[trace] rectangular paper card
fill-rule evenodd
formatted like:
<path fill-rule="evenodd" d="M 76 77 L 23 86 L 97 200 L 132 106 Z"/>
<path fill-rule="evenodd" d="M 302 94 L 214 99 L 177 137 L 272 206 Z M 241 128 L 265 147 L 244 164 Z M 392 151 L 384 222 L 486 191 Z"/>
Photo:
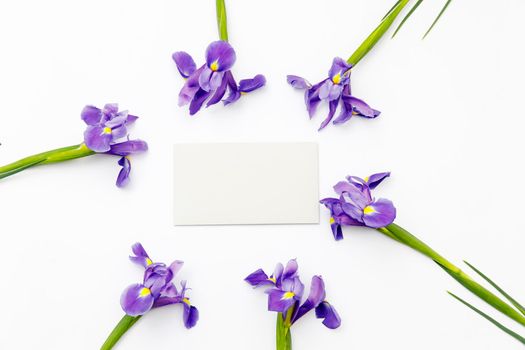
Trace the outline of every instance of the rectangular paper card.
<path fill-rule="evenodd" d="M 317 143 L 204 143 L 200 144 L 175 144 L 174 149 L 174 225 L 219 225 L 242 224 L 313 224 L 319 222 L 318 147 Z"/>

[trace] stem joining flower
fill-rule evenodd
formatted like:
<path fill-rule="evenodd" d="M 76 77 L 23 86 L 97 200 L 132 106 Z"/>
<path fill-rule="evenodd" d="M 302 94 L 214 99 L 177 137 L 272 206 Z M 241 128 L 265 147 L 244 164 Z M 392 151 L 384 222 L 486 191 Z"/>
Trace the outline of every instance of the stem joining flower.
<path fill-rule="evenodd" d="M 122 156 L 117 163 L 122 167 L 117 178 L 116 185 L 119 187 L 123 187 L 129 183 L 129 177 L 131 170 L 131 162 L 129 156 L 131 154 L 147 151 L 148 147 L 146 142 L 139 140 L 129 140 L 128 127 L 136 121 L 138 117 L 130 114 L 126 111 L 118 111 L 118 104 L 113 103 L 105 105 L 102 109 L 89 105 L 84 108 L 81 114 L 81 117 L 87 125 L 84 135 L 84 144 L 91 150 L 97 153 L 103 153 Z"/>
<path fill-rule="evenodd" d="M 304 291 L 304 285 L 301 281 L 298 274 L 298 265 L 295 259 L 289 261 L 284 268 L 282 264 L 278 263 L 272 275 L 268 276 L 261 268 L 244 278 L 246 282 L 255 287 L 267 287 L 266 293 L 268 294 L 268 310 L 278 312 L 284 321 L 284 325 L 288 328 L 308 312 L 315 309 L 316 316 L 323 319 L 323 324 L 330 329 L 334 329 L 340 326 L 341 321 L 339 316 L 334 307 L 326 301 L 326 293 L 323 279 L 319 276 L 313 276 L 309 294 L 306 300 L 301 304 Z"/>
<path fill-rule="evenodd" d="M 396 216 L 396 210 L 391 201 L 384 199 L 374 200 L 371 195 L 371 190 L 375 189 L 384 179 L 390 176 L 389 171 L 372 175 L 363 179 L 355 176 L 348 176 L 345 181 L 337 183 L 334 187 L 335 192 L 339 195 L 339 198 L 327 198 L 320 200 L 331 212 L 330 224 L 335 240 L 343 239 L 342 226 L 364 226 L 373 228 L 388 237 L 413 249 L 431 259 L 448 274 L 468 290 L 494 308 L 523 326 L 525 326 L 525 309 L 500 289 L 495 287 L 509 300 L 510 304 L 506 302 L 472 278 L 458 267 L 438 253 L 425 243 L 403 228 L 393 222 Z M 505 327 L 500 328 L 517 339 L 523 341 L 523 337 Z M 495 325 L 501 326 L 496 320 Z M 484 275 L 480 274 L 485 279 L 489 281 Z"/>
<path fill-rule="evenodd" d="M 310 84 L 306 79 L 295 75 L 288 75 L 287 80 L 290 85 L 297 89 L 305 90 L 305 104 L 311 119 L 314 115 L 317 107 L 322 100 L 329 104 L 329 114 L 320 126 L 319 130 L 323 129 L 331 122 L 334 117 L 339 104 L 341 105 L 341 111 L 338 117 L 333 120 L 333 124 L 341 124 L 347 122 L 355 115 L 367 118 L 375 118 L 379 116 L 380 112 L 372 108 L 365 102 L 351 95 L 350 78 L 352 65 L 343 60 L 342 58 L 336 57 L 333 62 L 328 74 L 328 78 L 314 85 Z"/>
<path fill-rule="evenodd" d="M 348 176 L 345 181 L 341 181 L 334 186 L 334 190 L 339 196 L 339 198 L 326 198 L 319 201 L 326 206 L 331 212 L 330 223 L 335 240 L 339 240 L 343 238 L 342 230 L 341 226 L 365 226 L 373 228 L 385 227 L 393 222 L 396 216 L 396 210 L 392 202 L 387 199 L 374 199 L 371 194 L 371 190 L 375 189 L 383 180 L 390 176 L 389 171 L 372 175 L 364 179 L 354 176 Z"/>
<path fill-rule="evenodd" d="M 121 299 L 121 306 L 125 313 L 130 316 L 139 316 L 143 315 L 152 309 L 168 305 L 177 304 L 182 304 L 184 308 L 183 319 L 186 328 L 192 328 L 197 323 L 199 315 L 197 308 L 191 304 L 189 299 L 186 295 L 186 281 L 182 281 L 180 291 L 172 282 L 174 278 L 183 265 L 182 261 L 177 260 L 168 266 L 166 264 L 152 261 L 140 243 L 136 243 L 132 248 L 134 256 L 130 256 L 130 260 L 139 265 L 145 268 L 145 271 L 142 283 L 133 284 L 126 288 L 122 294 Z"/>
<path fill-rule="evenodd" d="M 207 100 L 206 108 L 221 101 L 226 105 L 236 102 L 242 95 L 255 90 L 265 85 L 266 81 L 264 76 L 260 74 L 251 79 L 246 79 L 242 80 L 237 84 L 232 74 L 231 69 L 236 60 L 236 54 L 234 49 L 227 41 L 219 40 L 211 43 L 208 47 L 205 55 L 206 63 L 197 69 L 193 59 L 188 53 L 181 51 L 173 53 L 172 57 L 176 64 L 180 74 L 187 79 L 179 94 L 179 106 L 189 105 L 190 116 L 198 112 Z M 228 90 L 228 97 L 223 98 Z"/>
<path fill-rule="evenodd" d="M 80 144 L 56 149 L 26 157 L 17 161 L 0 167 L 0 179 L 10 176 L 34 166 L 56 163 L 89 156 L 99 153 L 121 156 L 118 163 L 122 168 L 118 175 L 116 185 L 121 188 L 128 183 L 131 166 L 129 155 L 146 151 L 148 148 L 146 141 L 136 140 L 129 140 L 129 137 L 127 128 L 139 118 L 131 115 L 126 111 L 118 112 L 118 104 L 106 104 L 103 109 L 92 106 L 86 106 L 81 113 L 81 117 L 87 125 L 84 135 L 84 142 Z"/>
<path fill-rule="evenodd" d="M 189 299 L 186 295 L 186 281 L 182 281 L 180 291 L 172 282 L 174 278 L 183 265 L 182 261 L 176 260 L 170 266 L 157 262 L 153 262 L 140 243 L 137 243 L 132 246 L 133 256 L 129 256 L 131 261 L 141 266 L 145 269 L 143 282 L 130 285 L 122 293 L 120 302 L 122 308 L 126 314 L 116 326 L 110 334 L 102 346 L 100 350 L 110 350 L 119 340 L 142 316 L 152 309 L 168 305 L 177 304 L 183 304 L 183 319 L 185 327 L 189 329 L 196 325 L 199 317 L 198 309 L 191 304 Z"/>

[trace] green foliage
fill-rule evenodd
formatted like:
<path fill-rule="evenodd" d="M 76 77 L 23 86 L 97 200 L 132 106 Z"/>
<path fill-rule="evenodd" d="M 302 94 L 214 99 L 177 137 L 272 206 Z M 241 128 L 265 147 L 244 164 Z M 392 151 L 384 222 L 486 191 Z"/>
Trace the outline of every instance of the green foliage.
<path fill-rule="evenodd" d="M 500 329 L 520 342 L 524 344 L 525 344 L 525 338 L 521 336 L 515 332 L 506 327 L 497 321 L 493 318 L 483 312 L 464 300 L 450 292 L 448 292 L 450 295 L 471 309 L 495 325 Z"/>

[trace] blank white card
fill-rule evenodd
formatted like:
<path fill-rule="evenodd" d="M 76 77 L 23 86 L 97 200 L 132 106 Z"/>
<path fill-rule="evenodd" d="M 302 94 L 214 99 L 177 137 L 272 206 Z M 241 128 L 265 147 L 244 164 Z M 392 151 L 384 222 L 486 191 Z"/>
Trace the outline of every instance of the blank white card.
<path fill-rule="evenodd" d="M 318 150 L 317 143 L 205 143 L 201 144 L 175 144 L 174 149 L 174 225 L 264 224 L 313 224 L 319 222 Z"/>

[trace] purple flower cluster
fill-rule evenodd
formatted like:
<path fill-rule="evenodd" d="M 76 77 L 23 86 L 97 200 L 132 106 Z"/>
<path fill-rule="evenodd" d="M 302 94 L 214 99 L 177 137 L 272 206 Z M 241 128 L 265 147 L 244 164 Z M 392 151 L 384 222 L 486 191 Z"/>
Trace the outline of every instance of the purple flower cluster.
<path fill-rule="evenodd" d="M 340 326 L 341 320 L 334 307 L 325 300 L 326 296 L 324 282 L 320 276 L 313 276 L 310 291 L 306 301 L 301 304 L 304 291 L 304 286 L 298 275 L 298 265 L 295 259 L 289 261 L 284 268 L 282 264 L 278 263 L 273 273 L 270 277 L 261 269 L 254 272 L 244 279 L 246 282 L 255 287 L 269 287 L 266 291 L 268 295 L 268 310 L 282 313 L 282 317 L 290 323 L 286 325 L 289 327 L 311 310 L 315 309 L 316 317 L 323 319 L 323 324 L 330 329 L 334 329 Z"/>
<path fill-rule="evenodd" d="M 176 260 L 169 267 L 163 263 L 153 262 L 148 255 L 140 243 L 133 244 L 132 250 L 135 256 L 130 256 L 131 261 L 145 268 L 143 283 L 131 285 L 124 290 L 121 297 L 121 306 L 125 313 L 130 316 L 137 316 L 142 315 L 155 308 L 173 304 L 182 304 L 184 308 L 183 318 L 186 328 L 191 328 L 196 325 L 199 317 L 198 309 L 190 303 L 189 299 L 185 294 L 187 290 L 185 281 L 181 281 L 181 289 L 179 290 L 172 282 L 175 276 L 182 267 L 184 262 Z"/>
<path fill-rule="evenodd" d="M 339 198 L 325 198 L 319 202 L 323 204 L 331 211 L 330 225 L 335 239 L 339 240 L 343 238 L 342 230 L 342 226 L 364 226 L 372 228 L 379 228 L 384 227 L 392 223 L 396 216 L 396 210 L 393 204 L 390 200 L 381 198 L 376 200 L 371 195 L 371 190 L 375 189 L 383 180 L 390 176 L 390 172 L 383 172 L 374 174 L 364 179 L 354 176 L 348 176 L 345 181 L 341 181 L 334 186 L 334 190 L 339 196 Z"/>
<path fill-rule="evenodd" d="M 128 131 L 128 126 L 134 123 L 139 117 L 130 114 L 126 111 L 118 111 L 118 104 L 106 104 L 103 109 L 88 105 L 81 111 L 81 117 L 87 125 L 84 135 L 84 144 L 91 150 L 95 152 L 121 156 L 118 163 L 122 168 L 118 175 L 116 184 L 119 188 L 125 186 L 129 181 L 129 176 L 131 169 L 131 165 L 129 155 L 146 151 L 148 148 L 147 142 L 140 140 L 129 140 Z"/>
<path fill-rule="evenodd" d="M 333 118 L 336 112 L 338 105 L 341 104 L 341 111 L 338 117 L 333 120 L 333 124 L 341 124 L 347 122 L 355 115 L 367 118 L 375 118 L 379 116 L 380 112 L 372 108 L 365 102 L 351 95 L 350 76 L 352 66 L 342 59 L 337 57 L 333 61 L 332 65 L 328 74 L 328 78 L 314 85 L 310 84 L 307 80 L 301 77 L 293 75 L 287 75 L 287 81 L 292 87 L 305 90 L 305 103 L 311 119 L 314 115 L 318 105 L 321 101 L 326 101 L 329 105 L 329 112 L 327 117 L 320 126 L 319 131 L 327 126 Z"/>
<path fill-rule="evenodd" d="M 255 90 L 265 85 L 266 81 L 264 76 L 259 74 L 252 79 L 246 79 L 242 80 L 237 84 L 230 69 L 231 69 L 236 60 L 236 55 L 234 49 L 228 42 L 219 40 L 211 43 L 207 48 L 205 56 L 206 60 L 205 64 L 198 68 L 193 59 L 188 53 L 181 51 L 173 53 L 172 57 L 175 62 L 180 73 L 186 81 L 179 94 L 179 106 L 189 105 L 190 116 L 198 112 L 207 100 L 206 108 L 221 101 L 226 105 L 236 102 L 242 95 Z M 229 92 L 227 97 L 223 99 L 227 91 Z"/>

